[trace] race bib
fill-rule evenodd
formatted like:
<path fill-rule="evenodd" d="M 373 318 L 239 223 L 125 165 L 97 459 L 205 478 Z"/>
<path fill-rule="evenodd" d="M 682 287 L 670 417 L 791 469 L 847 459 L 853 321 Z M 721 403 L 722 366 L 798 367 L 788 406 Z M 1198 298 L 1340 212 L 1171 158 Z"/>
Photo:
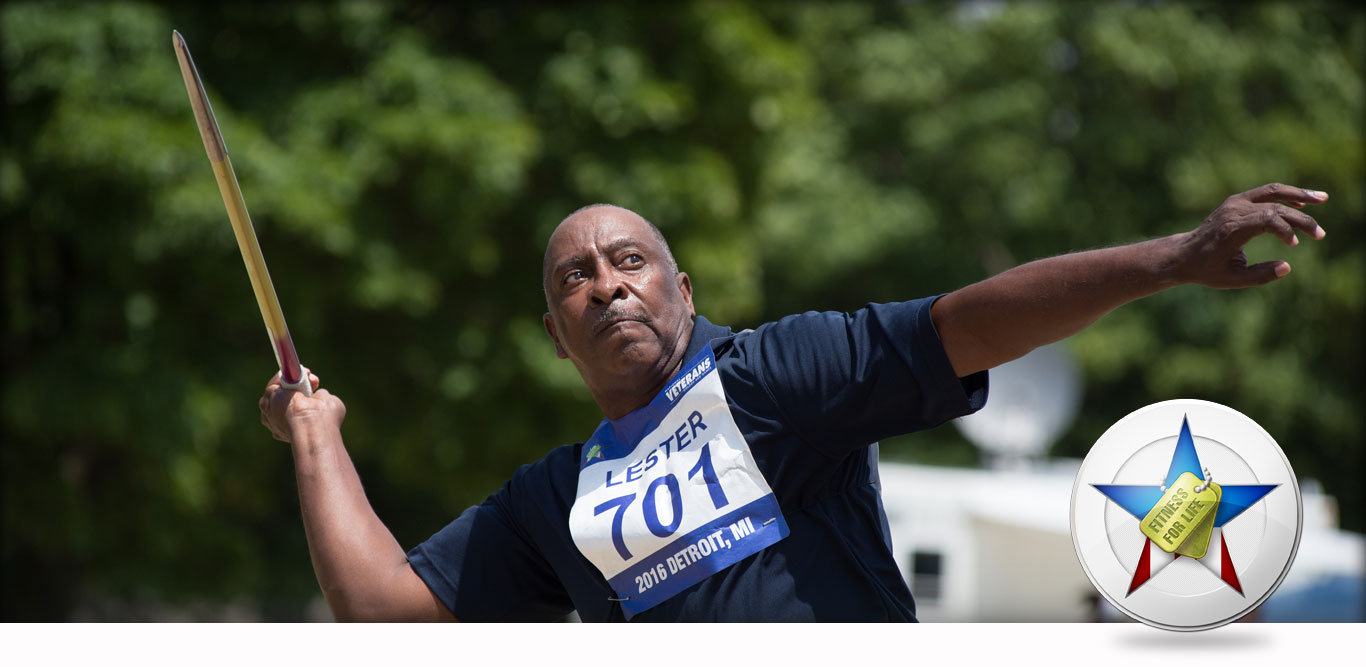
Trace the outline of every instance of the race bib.
<path fill-rule="evenodd" d="M 570 530 L 577 547 L 602 573 L 612 587 L 628 619 L 738 561 L 788 536 L 788 529 L 773 492 L 758 469 L 748 445 L 731 415 L 710 345 L 692 359 L 648 405 L 613 422 L 605 419 L 582 449 L 576 501 L 570 512 Z"/>

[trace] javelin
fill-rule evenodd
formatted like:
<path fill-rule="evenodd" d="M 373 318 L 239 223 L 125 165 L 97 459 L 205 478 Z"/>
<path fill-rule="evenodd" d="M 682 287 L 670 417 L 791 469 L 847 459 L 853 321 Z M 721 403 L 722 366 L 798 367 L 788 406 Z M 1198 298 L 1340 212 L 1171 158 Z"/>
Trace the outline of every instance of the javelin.
<path fill-rule="evenodd" d="M 311 396 L 311 386 L 303 372 L 254 231 L 231 163 L 209 101 L 184 39 L 178 31 L 173 31 L 173 43 L 198 127 L 230 219 L 280 370 L 282 385 Z"/>

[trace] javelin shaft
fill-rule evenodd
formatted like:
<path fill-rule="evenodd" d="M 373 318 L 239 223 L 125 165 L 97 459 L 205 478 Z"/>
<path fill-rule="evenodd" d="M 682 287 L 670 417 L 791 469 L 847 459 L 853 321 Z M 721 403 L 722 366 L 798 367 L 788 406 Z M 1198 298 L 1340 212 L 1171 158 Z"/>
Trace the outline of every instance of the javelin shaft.
<path fill-rule="evenodd" d="M 196 120 L 236 237 L 280 370 L 283 384 L 310 394 L 310 385 L 305 378 L 253 227 L 243 197 L 209 101 L 184 39 L 177 31 L 173 31 L 173 43 Z"/>

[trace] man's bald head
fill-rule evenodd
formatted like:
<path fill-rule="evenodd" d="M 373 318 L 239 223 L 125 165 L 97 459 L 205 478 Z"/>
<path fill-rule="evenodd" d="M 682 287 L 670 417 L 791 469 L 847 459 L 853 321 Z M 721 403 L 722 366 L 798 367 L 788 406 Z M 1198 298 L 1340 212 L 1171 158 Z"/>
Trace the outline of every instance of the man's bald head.
<path fill-rule="evenodd" d="M 556 233 L 567 223 L 584 214 L 591 214 L 594 210 L 605 208 L 616 209 L 628 213 L 643 222 L 652 236 L 658 243 L 662 249 L 668 265 L 673 274 L 677 274 L 679 269 L 670 247 L 662 232 L 652 223 L 638 214 L 628 209 L 605 203 L 594 203 L 579 208 L 572 212 L 561 221 L 551 236 L 551 240 L 547 242 L 543 263 L 542 285 L 548 301 L 548 282 L 552 259 L 551 255 L 552 243 Z"/>
<path fill-rule="evenodd" d="M 690 278 L 679 269 L 660 230 L 639 215 L 621 207 L 599 204 L 578 209 L 559 224 L 548 241 L 543 267 L 543 283 L 548 308 L 542 320 L 560 358 L 571 359 L 607 418 L 615 419 L 649 402 L 681 364 L 690 339 L 694 313 Z"/>

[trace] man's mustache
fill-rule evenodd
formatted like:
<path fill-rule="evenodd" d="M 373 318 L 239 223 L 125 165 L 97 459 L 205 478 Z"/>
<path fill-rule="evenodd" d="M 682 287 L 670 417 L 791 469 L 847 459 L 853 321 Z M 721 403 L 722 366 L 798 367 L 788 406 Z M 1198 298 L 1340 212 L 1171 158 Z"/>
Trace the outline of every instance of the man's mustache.
<path fill-rule="evenodd" d="M 619 307 L 613 308 L 609 307 L 600 314 L 594 325 L 593 333 L 599 333 L 611 326 L 617 323 L 625 321 L 634 321 L 644 323 L 648 323 L 647 317 L 644 313 L 637 310 L 624 307 Z"/>

